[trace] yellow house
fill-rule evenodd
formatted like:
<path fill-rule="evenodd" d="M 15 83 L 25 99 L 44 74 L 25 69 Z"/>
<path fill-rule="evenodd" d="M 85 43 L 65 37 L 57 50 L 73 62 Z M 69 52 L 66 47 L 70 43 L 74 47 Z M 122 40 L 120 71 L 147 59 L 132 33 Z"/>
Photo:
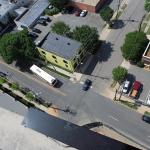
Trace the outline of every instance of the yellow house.
<path fill-rule="evenodd" d="M 49 33 L 42 41 L 39 45 L 38 43 L 38 50 L 42 57 L 46 60 L 51 64 L 59 67 L 70 72 L 74 72 L 74 71 L 79 63 L 80 63 L 83 57 L 85 52 L 81 48 L 81 43 L 71 39 L 57 34 L 51 33 Z"/>

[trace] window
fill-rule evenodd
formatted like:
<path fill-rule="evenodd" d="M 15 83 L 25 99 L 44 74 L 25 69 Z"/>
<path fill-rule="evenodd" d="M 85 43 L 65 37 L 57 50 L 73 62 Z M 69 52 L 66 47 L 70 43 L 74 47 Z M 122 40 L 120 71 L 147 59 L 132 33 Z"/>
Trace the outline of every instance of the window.
<path fill-rule="evenodd" d="M 56 59 L 55 61 L 57 63 L 58 63 Z"/>
<path fill-rule="evenodd" d="M 69 63 L 65 60 L 62 61 L 67 64 Z"/>
<path fill-rule="evenodd" d="M 52 56 L 54 59 L 58 59 L 53 55 Z"/>
<path fill-rule="evenodd" d="M 45 55 L 46 53 L 44 51 L 40 51 L 43 52 L 41 53 Z"/>

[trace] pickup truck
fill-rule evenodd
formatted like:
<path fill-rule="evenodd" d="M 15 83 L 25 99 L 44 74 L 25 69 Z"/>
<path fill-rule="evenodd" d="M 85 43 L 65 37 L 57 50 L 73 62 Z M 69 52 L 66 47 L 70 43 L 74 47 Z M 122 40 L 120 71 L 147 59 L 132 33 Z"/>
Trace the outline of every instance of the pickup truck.
<path fill-rule="evenodd" d="M 133 98 L 137 98 L 138 95 L 142 86 L 141 82 L 137 81 L 134 81 L 131 92 L 130 91 L 130 96 Z"/>

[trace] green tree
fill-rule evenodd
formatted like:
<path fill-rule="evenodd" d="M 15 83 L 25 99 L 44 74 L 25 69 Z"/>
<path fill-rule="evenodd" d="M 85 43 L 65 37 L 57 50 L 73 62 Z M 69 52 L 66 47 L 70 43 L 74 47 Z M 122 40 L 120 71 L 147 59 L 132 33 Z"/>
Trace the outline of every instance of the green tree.
<path fill-rule="evenodd" d="M 145 0 L 144 5 L 145 10 L 149 12 L 150 10 L 150 0 Z"/>
<path fill-rule="evenodd" d="M 105 7 L 100 10 L 100 15 L 104 21 L 109 22 L 113 15 L 114 11 L 108 6 Z"/>
<path fill-rule="evenodd" d="M 114 68 L 112 72 L 113 77 L 114 81 L 121 82 L 126 76 L 128 72 L 126 68 L 119 66 L 115 68 Z"/>
<path fill-rule="evenodd" d="M 70 27 L 68 25 L 61 21 L 54 23 L 52 27 L 52 31 L 57 34 L 66 36 L 67 35 L 68 35 L 70 31 Z"/>
<path fill-rule="evenodd" d="M 62 8 L 67 4 L 69 0 L 49 0 L 50 4 L 58 8 Z"/>
<path fill-rule="evenodd" d="M 144 32 L 134 31 L 135 32 L 131 32 L 126 35 L 125 41 L 122 47 L 122 54 L 125 59 L 131 61 L 129 62 L 133 62 L 136 63 L 140 61 L 143 53 L 144 52 L 146 47 L 148 43 L 148 40 L 145 33 Z"/>
<path fill-rule="evenodd" d="M 2 36 L 2 38 L 0 40 L 0 54 L 6 63 L 12 63 L 13 60 L 22 59 L 29 59 L 31 57 L 37 56 L 38 53 L 32 40 L 28 35 L 28 32 L 25 30 L 23 30 L 23 31 L 15 33 L 8 33 Z"/>
<path fill-rule="evenodd" d="M 97 47 L 99 43 L 99 37 L 97 29 L 93 27 L 90 27 L 86 25 L 82 25 L 81 27 L 77 27 L 74 29 L 72 34 L 72 38 L 82 43 L 84 49 L 89 52 L 92 53 L 94 53 L 95 52 Z"/>

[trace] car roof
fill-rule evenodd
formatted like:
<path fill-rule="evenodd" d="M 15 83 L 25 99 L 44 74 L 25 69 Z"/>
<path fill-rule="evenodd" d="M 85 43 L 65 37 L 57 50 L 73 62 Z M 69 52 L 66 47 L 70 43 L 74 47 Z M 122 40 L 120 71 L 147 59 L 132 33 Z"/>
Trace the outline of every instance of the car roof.
<path fill-rule="evenodd" d="M 136 91 L 137 90 L 140 88 L 141 84 L 139 81 L 135 81 L 133 85 L 133 87 Z"/>

